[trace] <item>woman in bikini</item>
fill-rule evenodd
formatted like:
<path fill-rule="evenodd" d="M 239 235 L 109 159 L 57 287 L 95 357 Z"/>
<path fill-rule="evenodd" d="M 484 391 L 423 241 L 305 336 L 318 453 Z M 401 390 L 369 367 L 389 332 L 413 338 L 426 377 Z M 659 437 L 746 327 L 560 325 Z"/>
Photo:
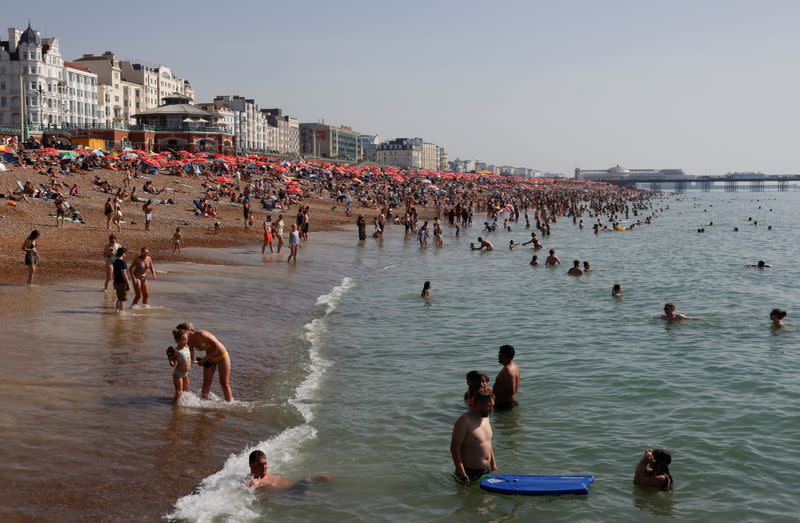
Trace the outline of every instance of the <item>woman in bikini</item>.
<path fill-rule="evenodd" d="M 149 290 L 147 282 L 147 272 L 149 271 L 154 279 L 157 279 L 151 256 L 147 248 L 142 248 L 139 256 L 135 258 L 131 264 L 129 271 L 133 284 L 135 293 L 135 297 L 132 303 L 131 308 L 135 307 L 141 298 L 144 307 L 149 309 Z"/>
<path fill-rule="evenodd" d="M 195 360 L 196 364 L 203 366 L 202 398 L 207 400 L 215 372 L 219 369 L 219 382 L 226 401 L 233 401 L 233 397 L 230 382 L 231 363 L 228 353 L 224 345 L 210 332 L 203 330 L 196 330 L 191 323 L 181 323 L 175 328 L 189 333 L 187 341 L 194 361 L 194 350 L 205 351 L 206 357 Z"/>
<path fill-rule="evenodd" d="M 283 233 L 284 231 L 284 223 L 282 215 L 279 215 L 278 219 L 276 223 L 275 232 L 276 232 L 275 236 L 278 242 L 277 249 L 277 253 L 280 253 L 282 247 L 284 243 Z"/>
<path fill-rule="evenodd" d="M 39 237 L 39 230 L 33 230 L 26 239 L 23 244 L 22 249 L 25 253 L 25 258 L 24 262 L 28 269 L 27 285 L 32 285 L 32 280 L 38 264 L 40 260 L 36 245 L 36 241 Z"/>

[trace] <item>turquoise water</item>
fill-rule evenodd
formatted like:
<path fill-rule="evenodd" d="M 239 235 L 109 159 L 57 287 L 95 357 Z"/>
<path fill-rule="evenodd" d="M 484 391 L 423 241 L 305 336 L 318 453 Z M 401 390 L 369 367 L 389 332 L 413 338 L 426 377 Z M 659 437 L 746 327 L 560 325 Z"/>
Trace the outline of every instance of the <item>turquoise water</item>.
<path fill-rule="evenodd" d="M 275 435 L 257 435 L 192 494 L 178 500 L 172 516 L 201 520 L 265 518 L 276 521 L 572 521 L 673 519 L 681 521 L 796 521 L 800 503 L 794 493 L 795 464 L 800 463 L 798 403 L 798 286 L 795 264 L 799 193 L 710 194 L 667 199 L 655 205 L 669 208 L 649 226 L 597 235 L 561 219 L 539 255 L 554 247 L 564 264 L 556 269 L 528 266 L 532 250 L 521 248 L 508 252 L 508 240 L 524 241 L 529 233 L 522 228 L 487 235 L 497 249 L 489 253 L 469 252 L 468 245 L 479 233 L 475 227 L 456 240 L 448 231 L 445 248 L 420 248 L 397 228 L 384 239 L 355 247 L 355 233 L 338 233 L 316 241 L 313 259 L 298 263 L 310 278 L 326 264 L 337 282 L 313 308 L 313 318 L 296 331 L 298 359 L 281 390 L 264 391 L 285 419 L 285 430 Z M 453 422 L 463 411 L 464 373 L 475 368 L 495 378 L 497 347 L 514 344 L 522 374 L 519 409 L 493 415 L 495 454 L 502 473 L 595 474 L 590 496 L 527 498 L 496 495 L 454 483 L 448 445 Z M 254 493 L 239 486 L 247 472 L 245 452 L 262 447 L 270 455 L 271 470 L 296 479 L 325 470 L 334 480 L 303 495 Z M 633 469 L 647 446 L 672 449 L 675 490 L 671 493 L 650 492 L 632 487 Z M 667 300 L 697 319 L 670 326 L 657 318 Z M 594 271 L 578 279 L 564 275 L 572 259 L 590 260 Z M 787 328 L 772 331 L 767 315 L 774 306 L 788 310 Z M 424 280 L 433 281 L 430 305 L 418 298 Z M 743 264 L 764 258 L 775 267 L 760 272 Z M 622 300 L 609 297 L 614 282 L 623 285 Z"/>

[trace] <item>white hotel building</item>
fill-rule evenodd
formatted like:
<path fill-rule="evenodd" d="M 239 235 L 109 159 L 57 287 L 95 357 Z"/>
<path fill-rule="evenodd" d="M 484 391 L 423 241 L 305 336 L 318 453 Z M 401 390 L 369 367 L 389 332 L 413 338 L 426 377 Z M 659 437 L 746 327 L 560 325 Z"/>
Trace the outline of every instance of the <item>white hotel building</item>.
<path fill-rule="evenodd" d="M 21 98 L 25 104 L 25 124 L 29 126 L 50 125 L 61 125 L 65 120 L 64 107 L 63 103 L 67 85 L 64 78 L 64 67 L 57 38 L 43 38 L 29 25 L 24 31 L 14 28 L 8 29 L 8 41 L 0 41 L 0 125 L 19 127 L 21 119 Z M 19 92 L 22 83 L 22 93 Z"/>
<path fill-rule="evenodd" d="M 101 118 L 98 103 L 98 92 L 97 75 L 93 73 L 80 64 L 72 62 L 64 62 L 64 74 L 66 82 L 66 88 L 63 102 L 65 114 L 64 122 L 73 125 L 80 126 L 97 124 Z"/>

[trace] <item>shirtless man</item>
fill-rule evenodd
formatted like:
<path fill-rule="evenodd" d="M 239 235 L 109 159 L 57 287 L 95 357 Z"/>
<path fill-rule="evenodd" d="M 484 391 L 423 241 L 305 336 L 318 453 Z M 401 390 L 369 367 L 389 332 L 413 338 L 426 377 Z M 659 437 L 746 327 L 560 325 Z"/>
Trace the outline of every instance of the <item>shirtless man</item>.
<path fill-rule="evenodd" d="M 480 237 L 478 237 L 478 242 L 480 246 L 476 248 L 474 244 L 470 244 L 471 250 L 476 250 L 483 251 L 481 250 L 489 251 L 493 250 L 493 246 L 490 241 L 485 240 Z"/>
<path fill-rule="evenodd" d="M 304 490 L 309 486 L 312 481 L 323 482 L 328 482 L 331 478 L 325 474 L 314 476 L 307 480 L 302 480 L 295 483 L 283 477 L 268 473 L 268 461 L 264 452 L 260 450 L 255 450 L 249 454 L 249 463 L 251 474 L 246 484 L 248 487 L 261 488 L 261 487 L 275 490 L 284 491 L 296 488 Z"/>
<path fill-rule="evenodd" d="M 691 319 L 693 319 L 688 316 L 683 314 L 676 311 L 676 306 L 672 303 L 666 303 L 664 307 L 664 313 L 660 318 L 670 322 Z"/>
<path fill-rule="evenodd" d="M 509 345 L 504 345 L 499 348 L 498 360 L 503 367 L 496 377 L 492 390 L 496 398 L 496 409 L 501 410 L 510 409 L 518 405 L 516 400 L 516 396 L 519 388 L 520 380 L 520 372 L 518 366 L 512 361 L 515 355 L 515 350 L 513 346 Z"/>
<path fill-rule="evenodd" d="M 546 259 L 545 265 L 549 267 L 553 267 L 560 264 L 560 262 L 559 258 L 555 255 L 555 251 L 554 249 L 550 249 L 549 251 L 549 255 Z"/>
<path fill-rule="evenodd" d="M 580 264 L 579 260 L 574 260 L 573 263 L 573 267 L 569 269 L 567 273 L 568 275 L 579 276 L 583 275 L 583 271 L 580 268 Z"/>
<path fill-rule="evenodd" d="M 450 449 L 455 468 L 455 475 L 458 480 L 466 482 L 479 480 L 483 475 L 497 471 L 492 442 L 492 428 L 488 418 L 491 412 L 494 398 L 493 394 L 487 391 L 480 391 L 470 398 L 469 411 L 458 418 L 453 428 Z"/>

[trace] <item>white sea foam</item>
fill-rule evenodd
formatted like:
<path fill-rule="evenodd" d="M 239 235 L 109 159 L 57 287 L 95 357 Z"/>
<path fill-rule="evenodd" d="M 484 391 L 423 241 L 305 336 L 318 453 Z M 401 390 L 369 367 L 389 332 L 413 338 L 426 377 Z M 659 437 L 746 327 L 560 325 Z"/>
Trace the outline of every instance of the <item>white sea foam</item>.
<path fill-rule="evenodd" d="M 220 471 L 205 478 L 193 493 L 178 499 L 167 518 L 204 522 L 227 517 L 237 521 L 257 519 L 260 515 L 249 508 L 256 497 L 251 489 L 243 487 L 247 477 L 249 453 L 257 449 L 263 450 L 269 457 L 270 470 L 280 473 L 284 468 L 300 451 L 304 443 L 316 437 L 316 430 L 311 423 L 314 418 L 313 402 L 325 372 L 331 364 L 320 355 L 327 329 L 326 316 L 335 310 L 342 298 L 356 283 L 346 276 L 339 285 L 317 299 L 316 304 L 326 306 L 324 315 L 305 324 L 303 337 L 309 345 L 308 375 L 298 386 L 294 396 L 289 402 L 303 415 L 304 423 L 290 428 L 271 438 L 228 458 Z M 194 407 L 197 397 L 191 393 L 181 397 L 181 406 Z M 207 408 L 209 401 L 204 404 L 197 401 L 199 408 Z M 225 402 L 211 401 L 211 405 Z"/>
<path fill-rule="evenodd" d="M 351 278 L 345 277 L 339 285 L 335 287 L 327 294 L 321 296 L 316 300 L 316 305 L 326 305 L 326 315 L 331 313 L 337 307 L 340 302 L 342 297 L 351 289 L 355 286 L 355 282 Z"/>
<path fill-rule="evenodd" d="M 197 394 L 189 391 L 182 394 L 178 404 L 182 408 L 205 410 L 245 410 L 249 411 L 255 409 L 256 403 L 238 400 L 235 399 L 231 402 L 227 402 L 221 397 L 212 392 L 209 395 L 208 399 L 203 399 Z"/>

